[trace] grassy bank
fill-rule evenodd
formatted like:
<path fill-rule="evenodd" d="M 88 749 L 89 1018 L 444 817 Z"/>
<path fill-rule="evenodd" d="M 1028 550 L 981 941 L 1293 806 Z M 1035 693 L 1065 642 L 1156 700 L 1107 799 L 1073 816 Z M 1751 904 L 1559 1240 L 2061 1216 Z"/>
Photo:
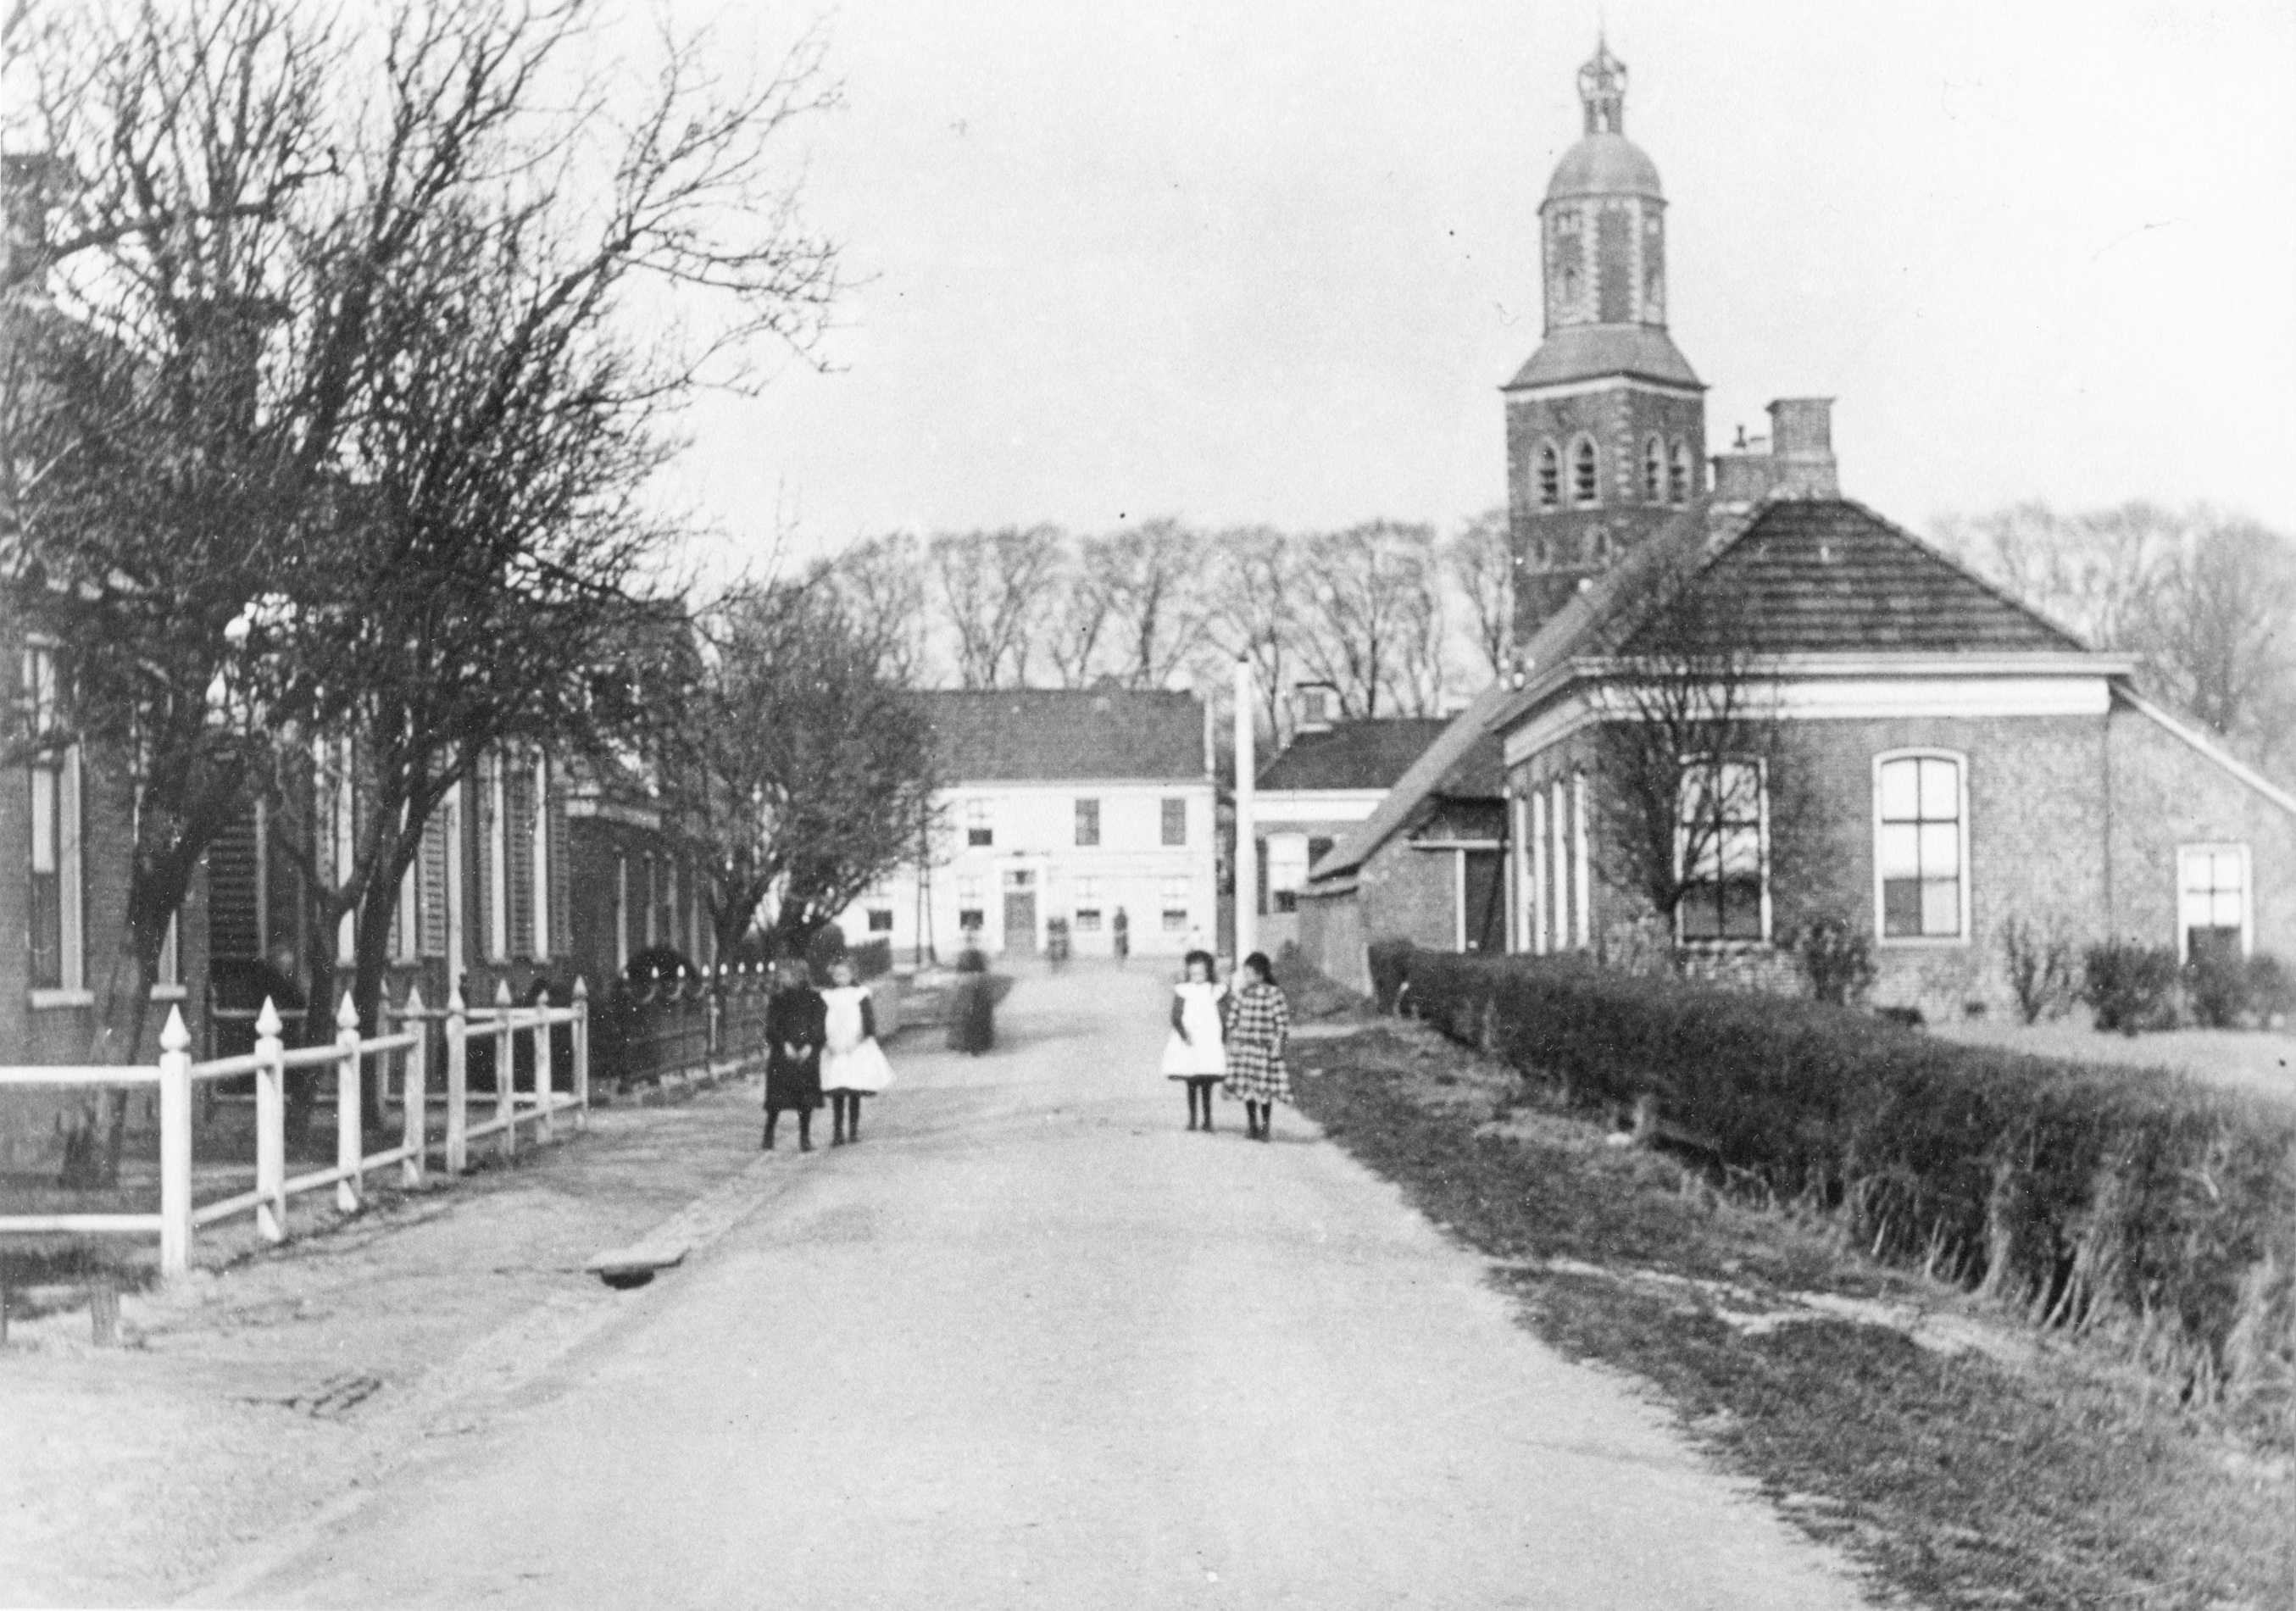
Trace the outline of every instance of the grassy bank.
<path fill-rule="evenodd" d="M 1566 1352 L 1643 1378 L 1725 1464 L 1751 1477 L 1810 1533 L 1844 1548 L 1893 1591 L 1935 1607 L 2281 1608 L 2291 1599 L 2292 1483 L 2288 1452 L 2166 1402 L 2156 1384 L 2098 1350 L 1989 1319 L 1986 1302 L 1845 1251 L 1828 1222 L 1734 1205 L 1666 1156 L 1625 1146 L 1512 1073 L 1416 1026 L 1385 1025 L 1299 1048 L 1300 1103 L 1343 1147 L 1403 1188 L 1430 1217 L 1503 1263 L 1498 1275 L 1538 1333 Z"/>

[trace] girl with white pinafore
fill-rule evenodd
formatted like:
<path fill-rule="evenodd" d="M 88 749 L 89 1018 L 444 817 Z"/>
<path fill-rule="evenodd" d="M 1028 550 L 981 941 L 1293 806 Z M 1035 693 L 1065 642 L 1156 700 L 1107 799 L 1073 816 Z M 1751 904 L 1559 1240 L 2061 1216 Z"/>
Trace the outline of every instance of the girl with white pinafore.
<path fill-rule="evenodd" d="M 1163 1056 L 1161 1071 L 1167 1077 L 1186 1083 L 1191 1131 L 1199 1128 L 1198 1113 L 1201 1110 L 1201 1129 L 1212 1130 L 1212 1092 L 1227 1073 L 1221 1007 L 1226 989 L 1217 981 L 1215 960 L 1209 953 L 1196 949 L 1185 956 L 1186 978 L 1176 985 L 1170 1012 L 1171 1033 Z"/>
<path fill-rule="evenodd" d="M 891 1082 L 892 1071 L 875 1037 L 875 1020 L 870 990 L 857 982 L 857 970 L 849 959 L 840 958 L 831 968 L 832 986 L 820 993 L 826 1007 L 824 1051 L 821 1061 L 821 1086 L 832 1103 L 833 1124 L 832 1146 L 858 1143 L 861 1098 L 879 1093 Z"/>

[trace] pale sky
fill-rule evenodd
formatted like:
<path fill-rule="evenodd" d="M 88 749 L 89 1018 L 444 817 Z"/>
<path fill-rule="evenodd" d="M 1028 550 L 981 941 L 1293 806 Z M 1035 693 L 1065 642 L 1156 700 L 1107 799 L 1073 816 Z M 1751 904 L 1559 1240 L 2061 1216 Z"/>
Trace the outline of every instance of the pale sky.
<path fill-rule="evenodd" d="M 983 0 L 969 5 L 853 3 L 826 19 L 847 107 L 808 128 L 810 212 L 843 239 L 857 289 L 828 347 L 836 373 L 787 367 L 762 398 L 705 402 L 674 490 L 726 534 L 715 563 L 739 564 L 785 519 L 812 547 L 900 527 L 921 531 L 1050 520 L 1088 532 L 1153 515 L 1311 530 L 1381 516 L 1452 524 L 1504 500 L 1500 386 L 1538 345 L 1537 208 L 1554 162 L 1581 129 L 1573 78 L 1596 37 L 1592 0 L 1253 1 L 1129 5 Z M 1658 164 L 1669 200 L 1672 335 L 1710 388 L 1708 440 L 1718 448 L 1776 396 L 1833 395 L 1844 491 L 1907 524 L 2032 496 L 2072 508 L 2133 497 L 2212 500 L 2296 531 L 2296 11 L 2280 1 L 1717 4 L 1714 0 L 1610 0 L 1607 37 L 1632 74 L 1625 128 Z M 795 31 L 813 13 L 724 7 L 728 42 Z"/>

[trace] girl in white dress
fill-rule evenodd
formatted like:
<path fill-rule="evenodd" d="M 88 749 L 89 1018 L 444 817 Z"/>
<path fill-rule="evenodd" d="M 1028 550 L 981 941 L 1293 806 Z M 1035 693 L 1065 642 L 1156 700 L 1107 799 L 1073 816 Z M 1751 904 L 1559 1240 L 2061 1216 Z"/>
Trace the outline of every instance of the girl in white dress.
<path fill-rule="evenodd" d="M 875 1038 L 873 1006 L 870 991 L 857 983 L 855 965 L 842 957 L 831 966 L 832 986 L 820 993 L 825 1004 L 825 1042 L 821 1062 L 821 1084 L 832 1105 L 833 1124 L 832 1147 L 858 1141 L 861 1098 L 881 1092 L 893 1077 L 890 1065 Z"/>
<path fill-rule="evenodd" d="M 1201 1106 L 1202 1130 L 1212 1130 L 1212 1092 L 1226 1073 L 1221 1006 L 1226 989 L 1217 981 L 1215 960 L 1209 953 L 1195 949 L 1185 956 L 1185 979 L 1176 985 L 1170 1013 L 1171 1030 L 1162 1060 L 1162 1073 L 1168 1078 L 1184 1081 L 1187 1089 L 1190 1130 L 1199 1129 L 1198 1114 Z"/>

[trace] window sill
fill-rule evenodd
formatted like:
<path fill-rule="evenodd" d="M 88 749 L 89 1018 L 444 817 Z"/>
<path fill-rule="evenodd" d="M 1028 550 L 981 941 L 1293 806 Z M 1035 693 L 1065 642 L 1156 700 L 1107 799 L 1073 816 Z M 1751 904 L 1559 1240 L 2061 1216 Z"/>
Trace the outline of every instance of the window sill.
<path fill-rule="evenodd" d="M 29 1004 L 32 1010 L 89 1008 L 94 1004 L 94 992 L 82 988 L 33 988 L 29 993 Z"/>
<path fill-rule="evenodd" d="M 180 1002 L 188 999 L 188 988 L 181 984 L 157 984 L 151 987 L 150 1000 L 156 1002 Z"/>
<path fill-rule="evenodd" d="M 1876 950 L 1935 950 L 1967 946 L 1972 943 L 1968 936 L 1876 936 L 1874 942 Z"/>

